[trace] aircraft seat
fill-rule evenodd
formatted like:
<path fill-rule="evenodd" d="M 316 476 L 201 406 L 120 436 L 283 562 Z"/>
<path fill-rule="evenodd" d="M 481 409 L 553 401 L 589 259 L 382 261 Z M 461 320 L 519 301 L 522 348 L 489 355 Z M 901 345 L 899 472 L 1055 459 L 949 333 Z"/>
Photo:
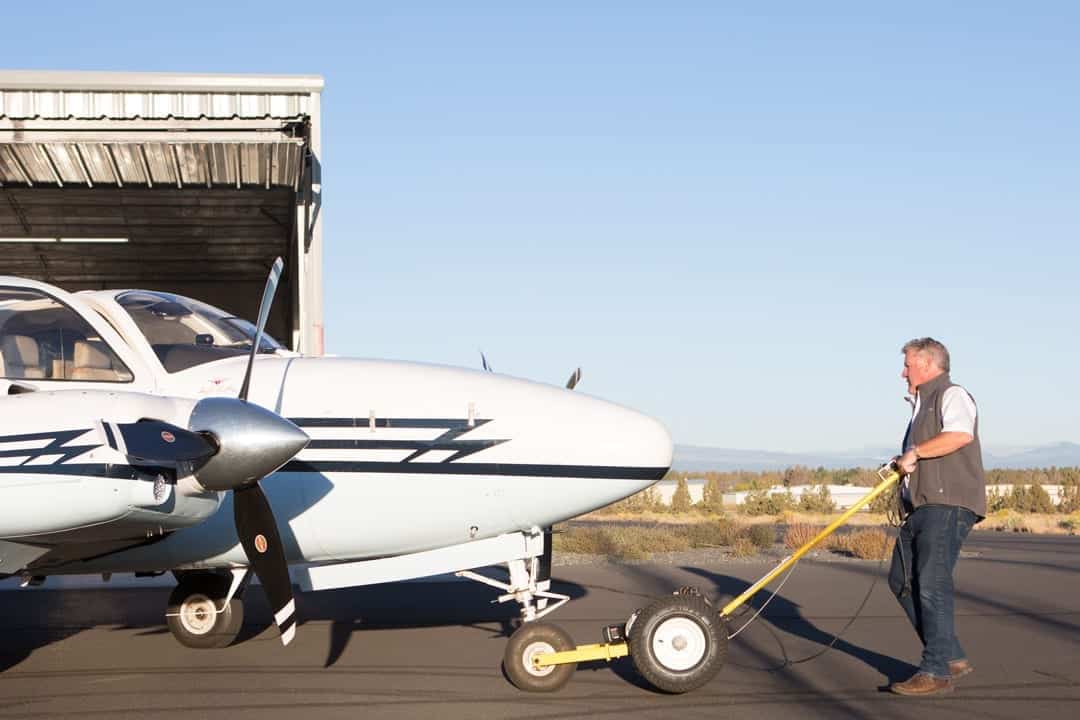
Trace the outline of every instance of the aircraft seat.
<path fill-rule="evenodd" d="M 44 369 L 40 364 L 40 352 L 37 341 L 32 337 L 24 335 L 6 335 L 0 342 L 0 353 L 3 357 L 4 376 L 10 378 L 44 379 L 46 375 Z"/>
<path fill-rule="evenodd" d="M 113 366 L 110 354 L 102 343 L 91 341 L 76 341 L 74 344 L 72 368 L 70 376 L 70 380 L 99 381 L 118 381 L 123 379 Z"/>

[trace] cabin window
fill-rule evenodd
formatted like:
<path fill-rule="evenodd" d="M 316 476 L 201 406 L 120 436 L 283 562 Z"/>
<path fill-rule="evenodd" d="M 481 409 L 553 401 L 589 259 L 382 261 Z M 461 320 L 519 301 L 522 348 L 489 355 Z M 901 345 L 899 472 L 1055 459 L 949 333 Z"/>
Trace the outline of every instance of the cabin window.
<path fill-rule="evenodd" d="M 0 377 L 7 379 L 124 383 L 133 381 L 132 373 L 96 331 L 81 315 L 65 304 L 36 289 L 0 287 Z"/>

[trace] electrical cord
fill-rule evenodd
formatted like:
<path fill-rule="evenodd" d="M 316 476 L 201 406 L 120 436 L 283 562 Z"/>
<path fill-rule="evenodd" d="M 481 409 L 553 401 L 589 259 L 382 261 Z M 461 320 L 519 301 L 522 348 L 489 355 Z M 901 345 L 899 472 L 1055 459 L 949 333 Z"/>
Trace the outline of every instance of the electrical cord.
<path fill-rule="evenodd" d="M 840 631 L 834 634 L 831 641 L 823 648 L 805 657 L 793 660 L 788 655 L 787 650 L 779 636 L 772 632 L 780 648 L 783 662 L 775 668 L 756 668 L 768 672 L 777 672 L 791 666 L 815 660 L 833 649 L 862 613 L 882 576 L 881 571 L 887 558 L 883 555 L 879 563 L 877 572 L 861 602 L 852 616 Z M 898 484 L 885 495 L 884 503 L 886 507 L 886 521 L 889 526 L 901 529 L 904 522 Z M 728 636 L 729 640 L 734 638 L 758 618 L 783 587 L 797 566 L 796 562 L 768 598 L 757 610 L 749 620 L 733 633 Z M 903 556 L 902 544 L 898 536 L 897 545 L 905 575 L 905 589 L 908 583 L 906 563 Z"/>

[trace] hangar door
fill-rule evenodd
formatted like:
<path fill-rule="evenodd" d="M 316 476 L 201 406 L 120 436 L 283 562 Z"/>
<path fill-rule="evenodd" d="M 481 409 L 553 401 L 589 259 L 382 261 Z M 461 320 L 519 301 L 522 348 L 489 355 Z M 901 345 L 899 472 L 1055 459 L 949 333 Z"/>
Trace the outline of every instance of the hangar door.
<path fill-rule="evenodd" d="M 267 330 L 291 348 L 314 354 L 323 352 L 319 132 L 321 78 L 306 76 L 231 76 L 140 73 L 69 73 L 4 71 L 0 73 L 0 273 L 47 281 L 67 290 L 137 288 L 170 291 L 204 300 L 242 317 L 254 319 L 268 269 L 276 256 L 285 258 L 286 268 Z"/>

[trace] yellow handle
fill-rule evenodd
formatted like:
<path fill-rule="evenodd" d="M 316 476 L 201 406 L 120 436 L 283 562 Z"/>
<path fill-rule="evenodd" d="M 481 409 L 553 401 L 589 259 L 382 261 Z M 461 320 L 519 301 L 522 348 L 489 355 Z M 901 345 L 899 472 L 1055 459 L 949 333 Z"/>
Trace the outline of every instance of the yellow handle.
<path fill-rule="evenodd" d="M 888 489 L 899 480 L 900 475 L 890 463 L 877 471 L 881 482 L 851 506 L 839 517 L 791 555 L 781 561 L 779 565 L 726 605 L 720 612 L 721 616 L 727 617 L 746 602 L 756 593 L 802 557 L 847 521 L 852 515 Z"/>

